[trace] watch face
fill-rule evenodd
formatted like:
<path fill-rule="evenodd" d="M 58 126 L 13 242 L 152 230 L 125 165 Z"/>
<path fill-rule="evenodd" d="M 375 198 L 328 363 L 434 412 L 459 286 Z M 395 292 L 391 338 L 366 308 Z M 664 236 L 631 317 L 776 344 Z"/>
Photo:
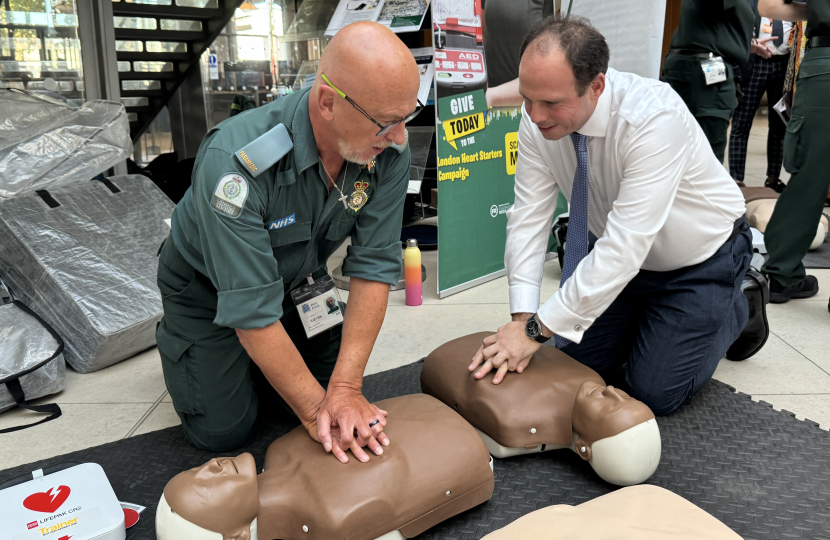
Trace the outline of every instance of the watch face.
<path fill-rule="evenodd" d="M 534 339 L 541 334 L 541 328 L 539 322 L 534 319 L 528 319 L 526 326 L 526 333 L 530 338 Z"/>

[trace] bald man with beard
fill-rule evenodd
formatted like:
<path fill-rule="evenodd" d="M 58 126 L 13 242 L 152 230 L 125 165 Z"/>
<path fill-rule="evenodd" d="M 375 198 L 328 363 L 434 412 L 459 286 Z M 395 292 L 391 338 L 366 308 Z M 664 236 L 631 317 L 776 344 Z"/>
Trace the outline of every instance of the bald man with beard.
<path fill-rule="evenodd" d="M 166 384 L 188 440 L 198 448 L 224 452 L 245 443 L 259 411 L 273 416 L 283 408 L 296 415 L 310 435 L 345 464 L 348 450 L 360 461 L 370 460 L 366 447 L 379 456 L 389 441 L 384 432 L 386 412 L 367 402 L 361 390 L 364 369 L 384 319 L 390 284 L 397 283 L 401 269 L 400 227 L 410 165 L 404 125 L 422 108 L 417 99 L 419 71 L 409 50 L 391 31 L 376 23 L 361 22 L 345 27 L 332 39 L 323 54 L 313 87 L 260 108 L 239 114 L 212 129 L 203 140 L 194 166 L 193 183 L 173 214 L 171 232 L 160 251 L 158 284 L 163 296 L 164 317 L 156 332 Z M 352 241 L 342 267 L 351 280 L 349 303 L 342 323 L 317 333 L 307 332 L 290 293 L 312 283 L 323 284 L 327 276 L 326 260 L 351 235 Z"/>

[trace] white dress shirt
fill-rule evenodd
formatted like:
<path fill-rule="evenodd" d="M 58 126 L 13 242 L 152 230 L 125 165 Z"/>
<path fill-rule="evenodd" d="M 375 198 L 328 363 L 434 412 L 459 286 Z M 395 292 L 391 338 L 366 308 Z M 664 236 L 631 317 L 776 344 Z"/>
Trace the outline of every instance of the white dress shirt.
<path fill-rule="evenodd" d="M 785 55 L 789 54 L 789 36 L 793 26 L 793 23 L 788 21 L 782 21 L 783 31 L 783 36 L 780 43 L 776 40 L 766 42 L 766 46 L 770 49 L 773 55 Z M 772 29 L 773 23 L 772 19 L 765 17 L 761 17 L 761 21 L 758 39 L 772 37 Z"/>
<path fill-rule="evenodd" d="M 640 270 L 669 271 L 697 264 L 710 258 L 731 235 L 734 222 L 746 211 L 742 193 L 712 151 L 706 137 L 680 97 L 666 83 L 608 69 L 605 88 L 590 119 L 578 132 L 587 137 L 589 180 L 589 229 L 599 238 L 593 250 L 580 262 L 569 281 L 539 308 L 545 253 L 559 190 L 570 200 L 576 167 L 576 156 L 570 136 L 556 141 L 545 140 L 524 109 L 519 130 L 519 152 L 515 182 L 515 203 L 508 216 L 505 262 L 508 274 L 511 313 L 538 313 L 538 317 L 551 331 L 576 343 Z"/>

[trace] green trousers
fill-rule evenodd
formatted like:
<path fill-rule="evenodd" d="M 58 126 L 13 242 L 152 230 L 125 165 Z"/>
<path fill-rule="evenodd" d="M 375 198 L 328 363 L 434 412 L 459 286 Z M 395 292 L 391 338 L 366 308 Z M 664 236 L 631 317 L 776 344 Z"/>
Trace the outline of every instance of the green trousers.
<path fill-rule="evenodd" d="M 217 292 L 208 278 L 197 272 L 181 255 L 169 236 L 160 251 L 158 273 L 158 285 L 162 295 L 164 316 L 157 328 L 156 336 L 166 385 L 184 430 L 185 437 L 197 448 L 214 451 L 225 451 L 242 445 L 248 437 L 261 406 L 267 407 L 269 414 L 283 414 L 290 409 L 264 379 L 241 344 L 234 329 L 216 325 L 213 321 L 216 315 Z M 315 378 L 326 389 L 339 353 L 342 324 L 308 339 L 290 295 L 286 291 L 281 322 Z M 325 273 L 324 268 L 314 275 Z"/>
<path fill-rule="evenodd" d="M 823 47 L 807 50 L 799 70 L 794 103 L 784 142 L 784 167 L 792 175 L 786 188 L 779 198 L 765 232 L 765 243 L 770 257 L 762 270 L 785 287 L 796 285 L 807 275 L 802 260 L 815 236 L 818 223 L 825 203 L 830 182 L 830 96 L 830 48 Z"/>
<path fill-rule="evenodd" d="M 727 64 L 727 80 L 716 84 L 706 85 L 705 76 L 700 65 L 701 59 L 696 56 L 681 54 L 671 54 L 664 60 L 663 77 L 680 96 L 700 125 L 715 155 L 721 163 L 724 161 L 729 121 L 738 104 L 732 66 Z"/>

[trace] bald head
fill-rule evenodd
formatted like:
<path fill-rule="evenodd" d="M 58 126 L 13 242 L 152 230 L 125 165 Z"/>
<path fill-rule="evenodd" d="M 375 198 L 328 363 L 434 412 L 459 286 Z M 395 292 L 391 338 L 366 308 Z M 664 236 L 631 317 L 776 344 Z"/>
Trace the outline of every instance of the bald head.
<path fill-rule="evenodd" d="M 370 161 L 387 147 L 393 144 L 404 145 L 406 140 L 406 132 L 402 121 L 416 109 L 420 79 L 418 67 L 410 51 L 390 29 L 373 22 L 358 22 L 344 27 L 330 41 L 321 58 L 316 79 L 309 96 L 309 112 L 318 148 L 324 158 L 334 152 L 347 161 L 364 164 Z M 371 120 L 334 90 L 332 85 L 360 107 Z M 379 137 L 380 126 L 385 127 L 400 122 Z M 328 83 L 321 78 L 325 73 Z"/>
<path fill-rule="evenodd" d="M 411 99 L 417 92 L 420 80 L 417 66 L 412 54 L 399 38 L 388 27 L 372 22 L 359 22 L 348 25 L 339 31 L 331 40 L 324 51 L 320 61 L 315 87 L 323 83 L 318 73 L 325 73 L 331 82 L 367 110 L 373 101 L 388 96 L 394 101 Z"/>

